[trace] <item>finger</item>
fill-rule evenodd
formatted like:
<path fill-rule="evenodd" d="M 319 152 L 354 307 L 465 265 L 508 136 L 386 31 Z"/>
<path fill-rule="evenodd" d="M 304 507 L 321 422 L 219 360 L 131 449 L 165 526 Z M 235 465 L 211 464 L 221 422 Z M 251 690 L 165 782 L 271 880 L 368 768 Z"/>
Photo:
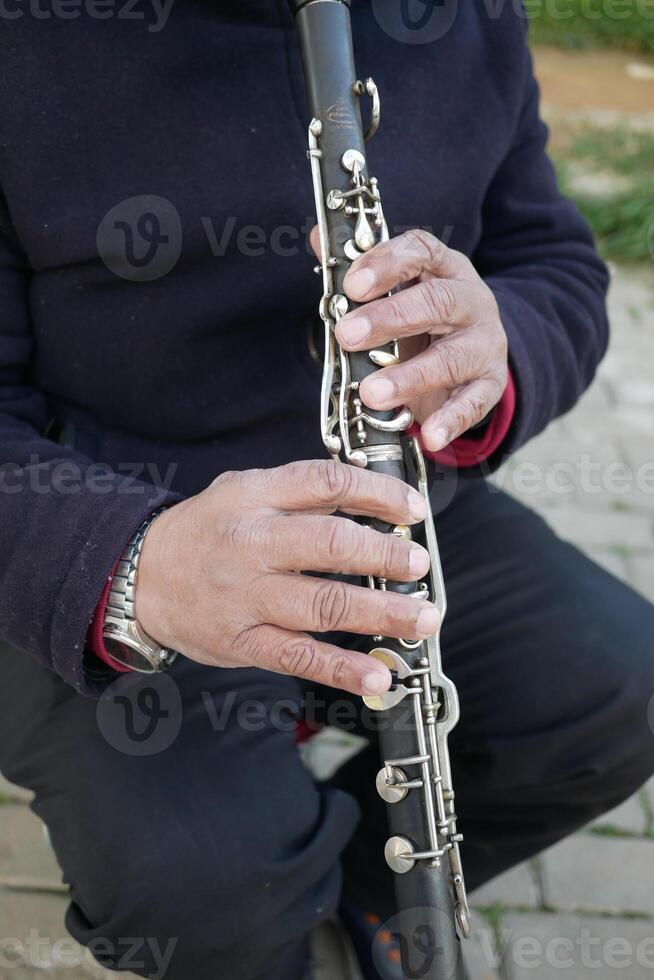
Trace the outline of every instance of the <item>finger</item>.
<path fill-rule="evenodd" d="M 336 580 L 315 578 L 301 575 L 286 575 L 271 573 L 260 582 L 254 600 L 256 612 L 263 620 L 290 630 L 307 630 L 321 633 L 343 631 L 366 635 L 381 635 L 412 640 L 422 639 L 437 632 L 440 620 L 438 610 L 430 602 L 396 592 L 375 590 Z"/>
<path fill-rule="evenodd" d="M 421 495 L 399 479 L 356 467 L 333 460 L 292 462 L 276 469 L 257 471 L 254 477 L 254 492 L 261 503 L 279 510 L 317 510 L 329 513 L 339 510 L 352 515 L 364 515 L 397 524 L 412 524 L 425 519 L 426 505 Z"/>
<path fill-rule="evenodd" d="M 397 237 L 378 244 L 368 252 L 356 259 L 346 275 L 344 282 L 344 290 L 351 299 L 361 302 L 377 298 L 401 285 L 423 276 L 456 279 L 470 278 L 476 275 L 470 262 L 463 254 L 447 247 L 444 243 L 430 234 L 419 229 L 406 232 Z"/>
<path fill-rule="evenodd" d="M 426 349 L 402 364 L 376 372 L 361 383 L 360 394 L 365 404 L 374 409 L 391 408 L 423 395 L 454 388 L 480 377 L 487 368 L 487 353 L 483 345 L 478 344 L 474 331 L 470 330 L 463 333 L 449 336 L 433 343 Z"/>
<path fill-rule="evenodd" d="M 461 280 L 431 278 L 406 289 L 359 307 L 340 320 L 336 327 L 336 334 L 340 344 L 348 350 L 366 350 L 393 340 L 431 332 L 439 332 L 445 327 L 473 325 L 483 314 L 486 292 L 473 283 Z"/>
<path fill-rule="evenodd" d="M 437 452 L 462 435 L 473 426 L 482 421 L 499 401 L 503 391 L 503 385 L 496 379 L 480 379 L 459 389 L 451 395 L 441 408 L 426 420 L 421 427 L 421 439 L 426 449 Z"/>
<path fill-rule="evenodd" d="M 359 525 L 342 517 L 300 515 L 280 516 L 271 519 L 266 535 L 267 546 L 266 560 L 271 568 L 279 570 L 325 572 L 383 577 L 392 581 L 415 581 L 423 577 L 429 569 L 429 554 L 423 547 L 392 534 L 385 534 Z"/>
<path fill-rule="evenodd" d="M 348 650 L 317 640 L 305 633 L 292 632 L 269 625 L 260 625 L 247 630 L 234 645 L 234 652 L 243 662 L 264 669 L 301 678 L 360 695 L 378 693 L 388 690 L 392 681 L 390 671 L 383 664 L 364 654 Z"/>

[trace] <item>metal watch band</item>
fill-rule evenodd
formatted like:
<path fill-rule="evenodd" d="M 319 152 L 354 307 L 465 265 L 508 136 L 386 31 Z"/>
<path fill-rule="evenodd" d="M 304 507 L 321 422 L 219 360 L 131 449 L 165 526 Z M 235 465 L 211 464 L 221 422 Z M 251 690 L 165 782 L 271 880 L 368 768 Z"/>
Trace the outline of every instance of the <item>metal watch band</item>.
<path fill-rule="evenodd" d="M 116 568 L 108 595 L 104 626 L 104 634 L 114 639 L 121 639 L 120 633 L 124 630 L 123 639 L 125 643 L 132 645 L 135 638 L 132 626 L 136 624 L 135 607 L 135 596 L 140 558 L 146 535 L 153 523 L 167 508 L 161 507 L 148 516 L 131 537 L 122 553 Z M 154 672 L 167 669 L 177 656 L 176 651 L 168 650 L 152 639 L 139 626 L 138 633 L 138 653 L 148 662 L 140 669 Z"/>

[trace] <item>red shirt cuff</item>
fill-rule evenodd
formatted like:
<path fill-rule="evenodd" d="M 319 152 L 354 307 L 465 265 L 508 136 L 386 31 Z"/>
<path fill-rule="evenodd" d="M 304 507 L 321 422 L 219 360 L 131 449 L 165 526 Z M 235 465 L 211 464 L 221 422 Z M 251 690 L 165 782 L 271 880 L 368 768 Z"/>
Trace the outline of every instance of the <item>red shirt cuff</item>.
<path fill-rule="evenodd" d="M 102 661 L 116 671 L 122 673 L 130 672 L 130 668 L 118 662 L 111 657 L 106 648 L 103 636 L 103 628 L 108 596 L 116 566 L 114 566 L 94 612 L 93 619 L 87 635 L 87 644 L 91 651 Z"/>
<path fill-rule="evenodd" d="M 454 468 L 464 468 L 478 465 L 493 454 L 499 448 L 506 437 L 515 413 L 516 401 L 516 386 L 510 371 L 508 381 L 501 399 L 496 406 L 483 436 L 477 439 L 464 436 L 460 437 L 439 452 L 433 452 L 423 448 L 424 455 L 440 464 Z M 412 434 L 419 434 L 419 427 L 415 425 Z"/>

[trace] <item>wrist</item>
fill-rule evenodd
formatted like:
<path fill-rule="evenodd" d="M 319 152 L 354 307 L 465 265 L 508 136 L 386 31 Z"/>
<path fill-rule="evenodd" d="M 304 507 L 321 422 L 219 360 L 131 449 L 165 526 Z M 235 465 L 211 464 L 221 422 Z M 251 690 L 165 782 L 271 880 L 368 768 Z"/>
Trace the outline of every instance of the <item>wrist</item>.
<path fill-rule="evenodd" d="M 137 672 L 152 673 L 167 669 L 175 659 L 176 653 L 162 645 L 146 631 L 136 614 L 136 597 L 139 581 L 142 552 L 147 535 L 165 509 L 165 507 L 149 516 L 134 533 L 122 553 L 110 582 L 102 630 L 103 647 L 110 660 Z"/>

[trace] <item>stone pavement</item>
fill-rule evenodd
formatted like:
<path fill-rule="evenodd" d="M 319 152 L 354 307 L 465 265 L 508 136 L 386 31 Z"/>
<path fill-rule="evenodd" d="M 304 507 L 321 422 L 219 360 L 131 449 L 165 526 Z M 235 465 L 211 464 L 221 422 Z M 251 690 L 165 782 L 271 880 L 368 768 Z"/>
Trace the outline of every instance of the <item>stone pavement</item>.
<path fill-rule="evenodd" d="M 466 944 L 472 980 L 572 980 L 654 979 L 654 779 L 641 792 L 585 830 L 474 893 L 474 939 Z M 524 449 L 493 480 L 545 515 L 561 536 L 576 543 L 601 564 L 654 600 L 654 276 L 648 267 L 642 271 L 618 270 L 611 293 L 613 336 L 610 351 L 593 386 L 575 410 Z M 70 980 L 116 976 L 100 969 L 67 936 L 62 922 L 66 901 L 60 875 L 38 819 L 29 811 L 25 794 L 0 782 L 0 980 Z M 334 756 L 353 749 L 341 737 L 327 731 L 311 751 L 313 765 L 324 768 Z M 343 971 L 329 963 L 333 942 L 320 944 L 319 980 L 344 980 Z"/>

